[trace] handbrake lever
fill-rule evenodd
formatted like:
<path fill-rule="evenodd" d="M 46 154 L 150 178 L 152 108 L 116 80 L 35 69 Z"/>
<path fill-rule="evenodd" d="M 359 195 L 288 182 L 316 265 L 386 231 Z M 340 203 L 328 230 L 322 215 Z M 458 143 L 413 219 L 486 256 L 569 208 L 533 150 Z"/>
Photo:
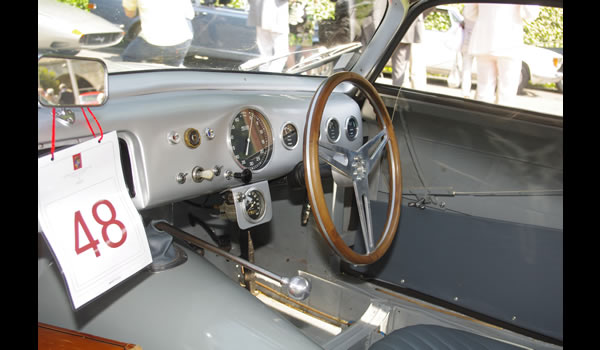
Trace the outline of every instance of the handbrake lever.
<path fill-rule="evenodd" d="M 154 224 L 157 229 L 168 233 L 175 238 L 182 240 L 191 245 L 211 251 L 237 263 L 257 273 L 261 274 L 278 282 L 285 287 L 289 296 L 296 300 L 304 300 L 309 296 L 311 288 L 311 284 L 309 280 L 302 276 L 294 276 L 290 278 L 280 276 L 246 260 L 222 250 L 201 239 L 186 232 L 172 225 L 165 222 L 159 222 Z"/>

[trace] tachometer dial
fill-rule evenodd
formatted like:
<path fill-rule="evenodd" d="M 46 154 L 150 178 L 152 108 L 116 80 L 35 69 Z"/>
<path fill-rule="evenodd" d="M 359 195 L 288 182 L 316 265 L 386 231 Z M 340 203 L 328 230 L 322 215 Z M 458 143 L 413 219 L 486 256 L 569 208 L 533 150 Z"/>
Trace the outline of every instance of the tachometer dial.
<path fill-rule="evenodd" d="M 273 142 L 271 129 L 267 120 L 261 113 L 253 109 L 244 109 L 234 117 L 230 130 L 229 140 L 234 157 L 240 166 L 252 170 L 258 170 L 264 167 L 268 162 L 272 154 Z"/>

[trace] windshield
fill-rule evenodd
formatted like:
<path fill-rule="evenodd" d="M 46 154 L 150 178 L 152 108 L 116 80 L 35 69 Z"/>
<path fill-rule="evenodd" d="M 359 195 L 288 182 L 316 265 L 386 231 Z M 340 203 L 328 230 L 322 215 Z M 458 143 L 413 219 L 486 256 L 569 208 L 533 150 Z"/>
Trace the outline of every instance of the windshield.
<path fill-rule="evenodd" d="M 373 0 L 358 1 L 344 0 L 104 0 L 38 0 L 38 52 L 100 58 L 106 62 L 109 72 L 163 68 L 183 68 L 240 71 L 266 71 L 279 73 L 327 76 L 331 74 L 338 59 L 347 53 L 358 52 L 372 37 L 385 9 L 373 9 Z"/>

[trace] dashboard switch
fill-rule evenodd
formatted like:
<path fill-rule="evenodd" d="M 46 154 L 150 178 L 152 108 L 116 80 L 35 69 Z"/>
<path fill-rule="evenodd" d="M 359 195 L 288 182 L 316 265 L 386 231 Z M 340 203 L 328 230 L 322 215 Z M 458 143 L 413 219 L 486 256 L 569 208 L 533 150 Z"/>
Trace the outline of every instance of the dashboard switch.
<path fill-rule="evenodd" d="M 214 130 L 211 128 L 206 128 L 205 130 L 205 134 L 208 139 L 210 140 L 214 139 L 215 135 L 216 135 Z"/>
<path fill-rule="evenodd" d="M 242 172 L 236 172 L 233 174 L 234 178 L 240 179 L 242 182 L 246 184 L 250 182 L 252 178 L 252 173 L 249 169 L 245 168 Z"/>
<path fill-rule="evenodd" d="M 181 138 L 179 134 L 175 131 L 171 131 L 168 135 L 168 141 L 169 143 L 174 145 L 179 143 Z"/>
<path fill-rule="evenodd" d="M 187 173 L 179 173 L 176 177 L 176 181 L 180 184 L 181 184 L 185 183 L 186 179 Z"/>
<path fill-rule="evenodd" d="M 193 168 L 192 173 L 192 178 L 194 182 L 201 182 L 204 180 L 212 180 L 215 175 L 213 170 L 205 170 L 201 167 L 197 166 Z"/>

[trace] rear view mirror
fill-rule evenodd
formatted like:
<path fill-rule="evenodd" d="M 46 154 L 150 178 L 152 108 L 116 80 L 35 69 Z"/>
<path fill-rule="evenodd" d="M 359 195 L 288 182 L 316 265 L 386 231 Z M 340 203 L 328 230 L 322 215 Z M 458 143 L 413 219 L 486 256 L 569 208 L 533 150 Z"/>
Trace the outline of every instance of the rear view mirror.
<path fill-rule="evenodd" d="M 98 106 L 102 105 L 107 101 L 108 95 L 108 82 L 106 65 L 100 59 L 53 56 L 41 56 L 38 61 L 38 101 L 43 105 L 49 107 L 59 107 Z"/>

